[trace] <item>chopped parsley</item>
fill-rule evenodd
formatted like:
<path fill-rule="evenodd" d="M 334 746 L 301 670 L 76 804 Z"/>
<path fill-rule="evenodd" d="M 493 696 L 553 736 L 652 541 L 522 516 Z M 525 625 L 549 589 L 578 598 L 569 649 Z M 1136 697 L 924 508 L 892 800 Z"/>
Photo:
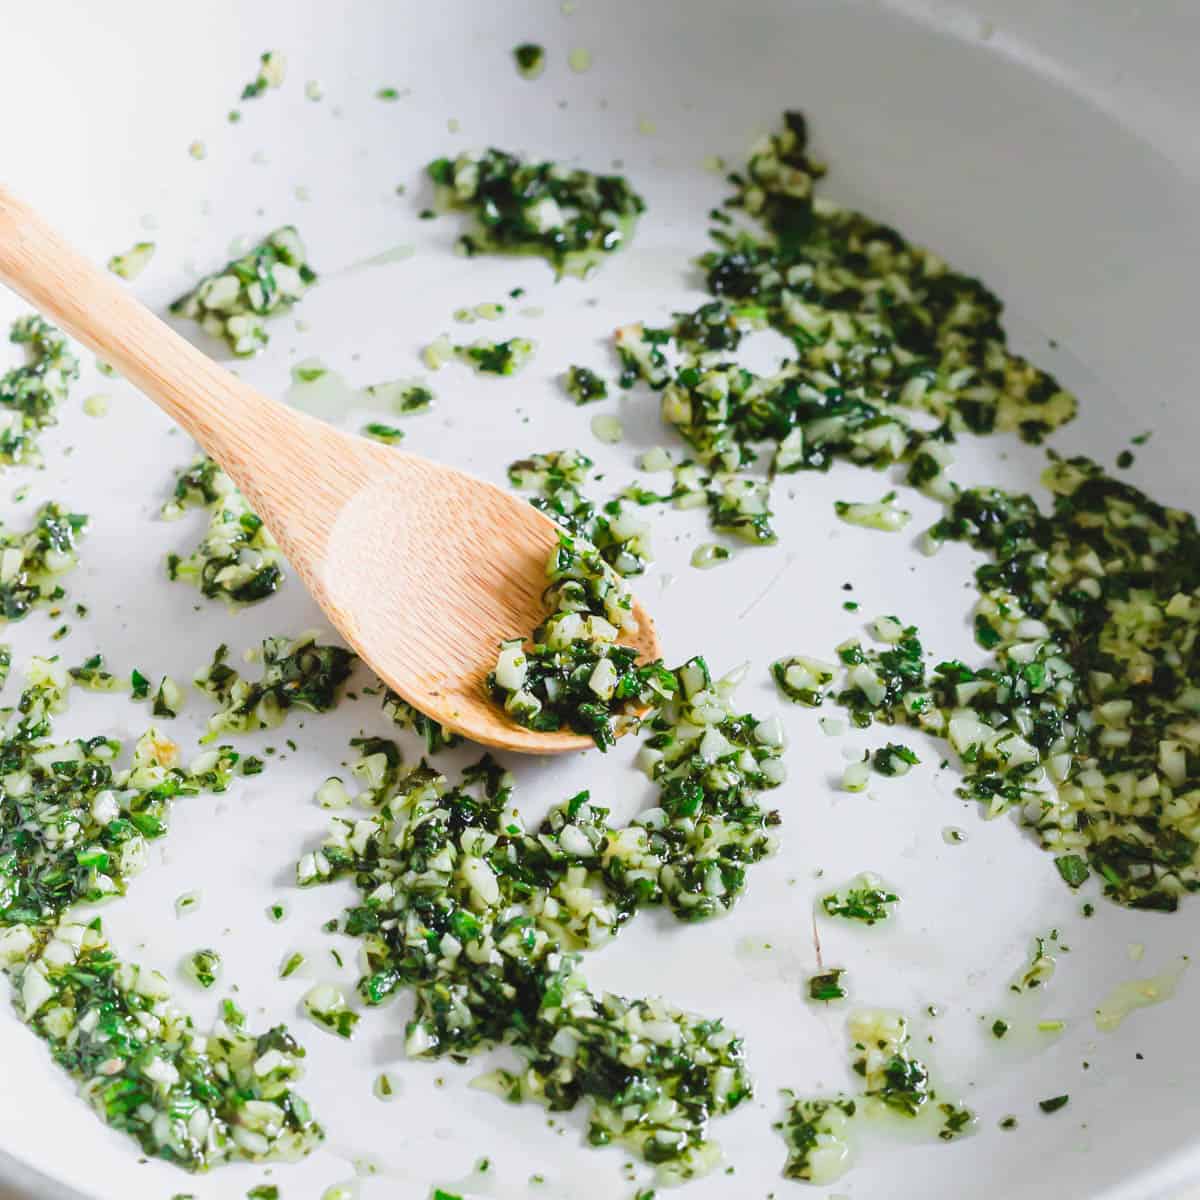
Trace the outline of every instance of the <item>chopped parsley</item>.
<path fill-rule="evenodd" d="M 890 906 L 899 902 L 899 896 L 883 887 L 875 876 L 864 872 L 855 882 L 858 886 L 850 886 L 842 891 L 828 894 L 821 898 L 821 906 L 826 915 L 843 919 L 860 921 L 868 925 L 873 925 L 892 916 Z"/>
<path fill-rule="evenodd" d="M 283 83 L 286 72 L 286 59 L 279 51 L 266 51 L 261 54 L 258 70 L 254 78 L 243 87 L 240 98 L 244 101 L 258 98 L 269 89 L 279 88 Z"/>
<path fill-rule="evenodd" d="M 844 999 L 848 993 L 841 981 L 845 973 L 845 969 L 835 969 L 810 977 L 808 984 L 809 997 L 815 1001 L 830 1001 Z"/>
<path fill-rule="evenodd" d="M 511 375 L 520 370 L 533 356 L 535 345 L 531 340 L 523 338 L 514 338 L 495 342 L 479 340 L 470 345 L 457 345 L 453 348 L 455 356 L 481 374 Z"/>
<path fill-rule="evenodd" d="M 1037 1103 L 1043 1113 L 1050 1114 L 1060 1110 L 1068 1104 L 1070 1095 L 1065 1094 L 1042 1100 Z"/>
<path fill-rule="evenodd" d="M 363 427 L 362 432 L 363 436 L 386 445 L 394 445 L 399 443 L 405 436 L 403 431 L 391 425 L 375 422 L 371 422 Z"/>
<path fill-rule="evenodd" d="M 604 379 L 589 368 L 574 365 L 569 367 L 563 378 L 563 385 L 569 396 L 580 406 L 608 398 L 608 386 Z"/>
<path fill-rule="evenodd" d="M 533 43 L 523 43 L 514 47 L 512 52 L 518 73 L 524 78 L 530 80 L 536 79 L 543 73 L 545 65 L 545 50 L 543 46 Z"/>

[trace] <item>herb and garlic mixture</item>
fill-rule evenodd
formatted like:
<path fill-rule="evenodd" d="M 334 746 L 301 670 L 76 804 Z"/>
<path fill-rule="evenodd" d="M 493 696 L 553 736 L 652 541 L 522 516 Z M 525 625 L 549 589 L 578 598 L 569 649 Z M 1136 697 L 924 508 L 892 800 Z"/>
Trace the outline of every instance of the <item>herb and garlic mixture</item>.
<path fill-rule="evenodd" d="M 260 650 L 246 654 L 246 661 L 262 664 L 262 679 L 250 682 L 226 662 L 229 648 L 222 644 L 214 654 L 211 663 L 194 677 L 194 684 L 220 706 L 210 719 L 202 742 L 210 742 L 227 733 L 243 733 L 276 728 L 284 722 L 288 709 L 297 708 L 320 714 L 331 709 L 337 702 L 339 690 L 351 672 L 355 655 L 343 647 L 317 644 L 315 632 L 308 632 L 293 640 L 281 635 L 265 639 Z"/>
<path fill-rule="evenodd" d="M 890 227 L 824 199 L 803 116 L 791 111 L 734 175 L 699 264 L 708 295 L 693 309 L 615 329 L 613 378 L 574 364 L 558 380 L 576 407 L 609 400 L 614 387 L 652 397 L 677 446 L 642 449 L 637 467 L 664 480 L 591 500 L 594 462 L 576 449 L 533 453 L 509 467 L 509 480 L 561 529 L 546 571 L 544 623 L 502 644 L 487 687 L 515 722 L 538 731 L 575 730 L 605 751 L 629 731 L 654 798 L 627 824 L 583 790 L 527 826 L 505 768 L 486 755 L 454 781 L 367 727 L 353 737 L 354 765 L 322 765 L 314 799 L 332 815 L 330 835 L 295 864 L 299 887 L 342 881 L 355 899 L 326 929 L 360 939 L 358 994 L 324 981 L 306 987 L 300 1010 L 332 1038 L 351 1039 L 369 1011 L 408 991 L 407 1057 L 460 1063 L 498 1047 L 507 1061 L 473 1083 L 506 1099 L 584 1112 L 590 1145 L 620 1145 L 678 1184 L 720 1161 L 709 1123 L 754 1095 L 742 1041 L 720 1018 L 696 1015 L 662 998 L 620 996 L 589 984 L 583 962 L 647 909 L 693 924 L 725 915 L 746 889 L 750 868 L 774 852 L 780 818 L 763 796 L 784 781 L 782 722 L 738 712 L 733 695 L 747 668 L 714 680 L 700 655 L 672 670 L 619 643 L 636 630 L 629 582 L 652 562 L 647 507 L 700 508 L 721 540 L 694 545 L 690 562 L 700 570 L 732 561 L 734 544 L 775 545 L 776 477 L 845 464 L 890 471 L 885 485 L 848 488 L 824 516 L 868 531 L 905 532 L 917 491 L 944 507 L 923 548 L 961 541 L 980 555 L 973 622 L 983 664 L 930 660 L 916 627 L 885 615 L 836 649 L 836 664 L 777 647 L 769 670 L 781 699 L 808 708 L 839 704 L 857 729 L 903 726 L 914 735 L 863 748 L 841 777 L 847 793 L 923 768 L 922 733 L 949 743 L 964 763 L 961 792 L 996 815 L 1015 807 L 1074 889 L 1096 874 L 1116 902 L 1167 911 L 1200 885 L 1200 536 L 1191 515 L 1162 506 L 1087 460 L 1050 457 L 1050 504 L 949 478 L 957 440 L 1007 432 L 1035 445 L 1075 416 L 1076 400 L 1050 375 L 1009 349 L 998 297 Z M 305 1053 L 282 1024 L 256 1036 L 229 999 L 210 1035 L 199 1033 L 160 973 L 119 958 L 99 921 L 75 908 L 124 894 L 181 798 L 222 791 L 266 764 L 217 740 L 281 727 L 290 711 L 324 713 L 340 702 L 355 656 L 309 634 L 269 637 L 245 658 L 260 678 L 245 678 L 222 644 L 192 682 L 215 706 L 190 765 L 157 727 L 138 738 L 128 767 L 109 736 L 51 741 L 70 686 L 128 694 L 168 721 L 182 710 L 185 691 L 168 676 L 110 672 L 98 651 L 70 670 L 56 659 L 33 658 L 27 687 L 0 730 L 0 965 L 11 981 L 16 1010 L 103 1118 L 153 1155 L 187 1168 L 302 1156 L 324 1136 L 295 1087 Z M 630 240 L 645 203 L 626 178 L 488 149 L 428 163 L 439 209 L 466 215 L 459 253 L 540 256 L 561 276 L 585 276 Z M 867 1119 L 893 1120 L 947 1142 L 972 1131 L 973 1113 L 938 1096 L 902 1016 L 864 1009 L 848 1019 L 856 1095 L 788 1099 L 786 1177 L 826 1184 L 847 1170 Z M 272 596 L 284 580 L 281 551 L 227 475 L 204 455 L 179 473 L 164 518 L 204 508 L 209 527 L 192 553 L 168 555 L 167 574 L 236 609 Z M 243 358 L 268 347 L 269 319 L 289 311 L 317 280 L 295 227 L 283 226 L 170 305 Z M 12 326 L 28 361 L 0 377 L 0 463 L 39 463 L 36 442 L 80 370 L 63 337 L 38 317 Z M 27 531 L 0 530 L 0 608 L 7 621 L 58 603 L 87 521 L 46 502 Z M 823 967 L 817 930 L 891 924 L 900 892 L 868 872 L 815 898 L 816 973 L 794 980 L 803 1018 L 848 998 L 847 969 Z M 536 370 L 547 352 L 520 335 L 459 345 L 444 333 L 422 351 L 431 371 L 456 361 L 491 377 Z M 390 727 L 413 731 L 430 758 L 463 741 L 381 684 L 364 686 Z M 199 996 L 223 982 L 222 943 L 194 938 L 173 949 L 174 969 Z M 422 381 L 392 379 L 349 394 L 402 415 L 428 411 L 434 398 Z M 1051 978 L 1058 930 L 1038 939 L 1011 991 L 1028 994 Z M 743 366 L 744 342 L 768 329 L 789 347 L 769 371 Z M 242 101 L 283 84 L 284 56 L 266 51 Z M 134 280 L 156 251 L 141 241 L 108 262 L 119 277 Z M 541 75 L 547 52 L 532 41 L 511 51 L 526 79 Z M 495 300 L 455 310 L 461 325 L 515 315 Z M 621 442 L 623 419 L 604 411 L 589 426 L 599 442 Z M 315 384 L 329 370 L 312 357 L 291 368 L 294 381 Z M 293 945 L 271 963 L 286 980 L 308 961 Z M 389 446 L 405 433 L 383 419 L 359 428 Z M 582 72 L 591 54 L 577 46 L 566 62 Z M 194 891 L 175 900 L 179 918 L 200 901 Z M 409 92 L 386 85 L 373 95 L 391 103 Z M 281 1189 L 263 1181 L 246 1194 L 275 1198 Z M 382 1074 L 374 1094 L 390 1099 L 394 1077 Z M 1064 1094 L 1040 1102 L 1047 1114 L 1068 1103 Z M 0 647 L 0 685 L 12 659 Z"/>
<path fill-rule="evenodd" d="M 645 203 L 622 176 L 599 174 L 550 162 L 531 163 L 495 148 L 436 160 L 427 167 L 442 206 L 470 213 L 473 227 L 458 239 L 459 252 L 469 256 L 482 253 L 515 253 L 540 255 L 552 264 L 558 274 L 585 275 L 627 240 Z"/>
<path fill-rule="evenodd" d="M 509 465 L 509 480 L 515 488 L 538 491 L 531 503 L 549 516 L 572 536 L 590 543 L 619 576 L 630 577 L 642 574 L 652 557 L 649 524 L 619 496 L 599 506 L 586 497 L 580 489 L 587 481 L 594 464 L 592 460 L 578 450 L 561 450 L 532 456 Z"/>
<path fill-rule="evenodd" d="M 948 740 L 962 761 L 965 777 L 960 794 L 981 801 L 990 817 L 1014 807 L 1052 853 L 1064 881 L 1078 888 L 1094 868 L 1111 898 L 1132 907 L 1173 910 L 1184 893 L 1200 889 L 1200 674 L 1191 651 L 1200 623 L 1200 536 L 1192 515 L 1164 507 L 1086 459 L 1054 460 L 1043 477 L 1054 504 L 1046 514 L 1031 497 L 982 488 L 960 491 L 928 536 L 933 544 L 964 540 L 989 559 L 976 571 L 975 637 L 992 659 L 975 668 L 956 660 L 927 664 L 918 631 L 888 617 L 874 623 L 874 635 L 887 649 L 864 649 L 856 639 L 838 648 L 847 673 L 838 697 L 858 725 L 905 723 Z"/>
<path fill-rule="evenodd" d="M 707 1124 L 751 1095 L 739 1039 L 718 1020 L 695 1018 L 659 1000 L 632 1000 L 592 990 L 580 972 L 579 952 L 609 942 L 641 908 L 664 906 L 688 923 L 718 916 L 732 905 L 745 887 L 747 869 L 772 851 L 777 815 L 760 807 L 759 794 L 784 780 L 780 724 L 737 713 L 730 702 L 740 675 L 713 682 L 703 661 L 695 659 L 674 675 L 669 697 L 652 721 L 638 760 L 659 788 L 658 803 L 625 827 L 610 826 L 607 812 L 583 792 L 555 808 L 536 831 L 527 831 L 512 798 L 512 779 L 487 757 L 468 770 L 457 788 L 426 765 L 404 768 L 395 744 L 372 739 L 357 774 L 365 786 L 353 800 L 363 817 L 335 817 L 331 837 L 297 864 L 301 886 L 350 877 L 363 896 L 344 918 L 344 931 L 362 937 L 369 971 L 358 987 L 367 1005 L 379 1005 L 400 987 L 415 990 L 417 1008 L 408 1028 L 408 1054 L 416 1058 L 461 1057 L 496 1043 L 512 1046 L 523 1063 L 481 1082 L 510 1099 L 531 1099 L 562 1111 L 589 1102 L 591 1144 L 625 1143 L 676 1180 L 706 1169 L 716 1159 Z"/>
<path fill-rule="evenodd" d="M 533 633 L 528 648 L 521 637 L 503 643 L 488 682 L 497 700 L 517 723 L 545 733 L 566 728 L 591 736 L 602 751 L 615 743 L 614 719 L 630 716 L 637 709 L 671 698 L 676 678 L 659 662 L 638 665 L 636 650 L 619 644 L 617 638 L 636 629 L 632 596 L 626 584 L 592 544 L 562 531 L 546 571 L 549 584 L 545 597 L 551 614 Z"/>
<path fill-rule="evenodd" d="M 293 306 L 315 282 L 318 277 L 307 261 L 305 248 L 294 226 L 284 226 L 274 231 L 244 256 L 230 262 L 221 270 L 203 279 L 189 292 L 171 304 L 171 313 L 196 320 L 210 336 L 223 339 L 235 355 L 243 357 L 254 355 L 268 344 L 266 319 Z"/>
<path fill-rule="evenodd" d="M 922 1127 L 947 1142 L 972 1132 L 975 1122 L 974 1113 L 959 1105 L 939 1099 L 930 1082 L 928 1068 L 910 1051 L 911 1037 L 905 1017 L 882 1011 L 864 1010 L 853 1013 L 846 1024 L 853 1054 L 852 1069 L 862 1082 L 860 1095 L 828 1098 L 803 1098 L 792 1095 L 781 1128 L 789 1150 L 783 1173 L 786 1177 L 823 1185 L 841 1177 L 852 1164 L 855 1143 L 867 1121 L 887 1117 L 920 1122 Z"/>
<path fill-rule="evenodd" d="M 136 243 L 128 250 L 111 256 L 107 264 L 109 271 L 121 278 L 130 281 L 137 279 L 148 266 L 154 255 L 157 245 L 153 242 L 144 241 Z"/>
<path fill-rule="evenodd" d="M 1012 430 L 1034 442 L 1072 418 L 1077 404 L 1053 378 L 1007 349 L 999 300 L 978 281 L 956 272 L 933 253 L 912 245 L 893 229 L 815 195 L 815 185 L 825 170 L 808 157 L 806 123 L 799 113 L 787 113 L 782 128 L 756 145 L 745 171 L 729 176 L 735 192 L 712 216 L 715 247 L 699 259 L 713 300 L 661 329 L 635 323 L 617 329 L 614 342 L 626 388 L 640 381 L 662 394 L 661 413 L 695 455 L 695 485 L 707 491 L 714 528 L 731 530 L 753 544 L 773 542 L 767 484 L 746 475 L 764 453 L 772 476 L 806 470 L 827 470 L 837 458 L 874 467 L 906 463 L 908 482 L 940 496 L 956 434 Z M 759 375 L 738 364 L 733 355 L 748 332 L 767 326 L 789 339 L 796 351 L 771 375 Z M 897 529 L 905 519 L 898 509 L 882 505 L 848 505 L 842 517 Z"/>
<path fill-rule="evenodd" d="M 431 755 L 461 744 L 464 740 L 461 735 L 447 730 L 438 722 L 424 714 L 389 689 L 385 694 L 383 705 L 384 711 L 398 727 L 412 730 L 424 740 L 427 754 Z"/>
<path fill-rule="evenodd" d="M 479 374 L 511 375 L 521 370 L 534 355 L 535 345 L 531 340 L 523 338 L 513 338 L 508 340 L 493 342 L 482 339 L 468 345 L 454 345 L 453 350 L 455 357 L 471 367 Z"/>
<path fill-rule="evenodd" d="M 9 621 L 23 619 L 33 608 L 51 606 L 64 598 L 65 592 L 59 580 L 79 563 L 78 543 L 87 526 L 88 518 L 80 514 L 64 512 L 58 504 L 49 501 L 38 510 L 34 523 L 26 532 L 10 531 L 0 525 L 0 620 Z"/>
<path fill-rule="evenodd" d="M 58 663 L 34 657 L 19 705 L 6 711 L 2 749 L 6 772 L 0 799 L 0 963 L 11 980 L 17 1014 L 46 1043 L 54 1060 L 79 1083 L 82 1093 L 106 1123 L 131 1135 L 146 1153 L 196 1170 L 225 1161 L 296 1157 L 312 1149 L 323 1137 L 304 1100 L 292 1089 L 304 1053 L 282 1025 L 258 1036 L 244 1030 L 245 1016 L 227 1000 L 222 1019 L 207 1037 L 196 1031 L 190 1018 L 174 1004 L 163 975 L 119 958 L 109 947 L 100 920 L 74 917 L 73 906 L 119 896 L 147 863 L 150 843 L 165 835 L 172 804 L 180 798 L 225 790 L 239 756 L 227 747 L 202 752 L 187 768 L 178 764 L 179 748 L 152 727 L 137 742 L 128 768 L 117 768 L 121 744 L 103 735 L 56 744 L 52 740 L 54 718 L 64 710 L 72 677 Z"/>
<path fill-rule="evenodd" d="M 26 362 L 0 376 L 0 464 L 38 464 L 41 460 L 37 445 L 38 432 L 57 423 L 56 410 L 67 397 L 70 385 L 79 376 L 79 363 L 63 336 L 39 316 L 31 315 L 17 319 L 11 327 L 9 341 L 24 348 Z"/>
<path fill-rule="evenodd" d="M 284 582 L 283 556 L 259 517 L 253 513 L 235 485 L 213 460 L 202 455 L 177 475 L 172 498 L 163 506 L 161 514 L 166 520 L 178 520 L 190 507 L 203 507 L 209 515 L 209 526 L 198 547 L 185 557 L 171 552 L 166 561 L 168 578 L 193 583 L 207 598 L 219 598 L 232 606 L 255 603 L 273 594 Z"/>

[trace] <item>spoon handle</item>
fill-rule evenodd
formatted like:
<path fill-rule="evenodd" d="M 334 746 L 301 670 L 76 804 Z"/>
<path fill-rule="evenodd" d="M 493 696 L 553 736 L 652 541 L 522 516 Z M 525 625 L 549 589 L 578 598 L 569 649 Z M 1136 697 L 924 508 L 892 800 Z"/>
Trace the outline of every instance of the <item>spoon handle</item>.
<path fill-rule="evenodd" d="M 29 301 L 31 305 L 99 355 L 165 411 L 226 469 L 253 504 L 262 491 L 262 462 L 269 448 L 297 439 L 309 425 L 323 428 L 319 423 L 258 392 L 215 363 L 159 319 L 113 279 L 74 249 L 30 207 L 0 186 L 0 280 Z"/>

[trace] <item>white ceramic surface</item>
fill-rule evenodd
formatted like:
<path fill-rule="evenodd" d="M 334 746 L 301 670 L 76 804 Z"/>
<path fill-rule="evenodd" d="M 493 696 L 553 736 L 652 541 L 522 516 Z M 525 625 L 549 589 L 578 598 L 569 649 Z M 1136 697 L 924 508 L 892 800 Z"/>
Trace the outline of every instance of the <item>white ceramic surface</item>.
<path fill-rule="evenodd" d="M 1130 476 L 1173 504 L 1200 505 L 1192 459 L 1200 340 L 1195 337 L 1200 86 L 1193 71 L 1200 19 L 1182 4 L 1133 6 L 1113 0 L 980 0 L 977 5 L 582 0 L 569 16 L 555 3 L 81 3 L 8 4 L 2 37 L 3 176 L 99 259 L 148 236 L 160 247 L 136 292 L 159 307 L 224 258 L 232 239 L 296 221 L 324 278 L 295 315 L 274 324 L 269 352 L 239 369 L 268 392 L 283 393 L 294 361 L 316 354 L 357 385 L 415 373 L 418 347 L 451 326 L 451 311 L 522 287 L 545 314 L 483 328 L 537 338 L 538 357 L 516 380 L 481 380 L 454 366 L 436 376 L 437 411 L 409 422 L 407 446 L 501 480 L 506 463 L 531 451 L 581 445 L 617 485 L 629 477 L 635 451 L 671 440 L 644 393 L 608 403 L 625 421 L 625 442 L 600 446 L 553 380 L 570 361 L 606 367 L 605 336 L 617 322 L 692 306 L 702 297 L 688 261 L 704 247 L 704 214 L 723 189 L 702 159 L 720 153 L 733 165 L 785 106 L 806 110 L 836 198 L 869 209 L 983 277 L 1007 299 L 1014 342 L 1080 392 L 1083 414 L 1054 444 L 1110 460 L 1132 432 L 1155 429 Z M 754 869 L 747 897 L 727 920 L 694 929 L 648 915 L 589 963 L 595 983 L 721 1015 L 745 1035 L 758 1098 L 713 1128 L 735 1170 L 687 1186 L 691 1200 L 806 1194 L 780 1177 L 777 1088 L 818 1091 L 848 1084 L 842 1012 L 816 1012 L 800 995 L 814 964 L 810 912 L 822 885 L 871 868 L 899 887 L 905 902 L 888 932 L 822 925 L 825 960 L 850 967 L 856 1001 L 917 1014 L 936 1001 L 934 1071 L 980 1113 L 979 1134 L 954 1145 L 872 1144 L 833 1193 L 860 1198 L 1167 1196 L 1200 1171 L 1193 1114 L 1200 1074 L 1193 1020 L 1200 984 L 1193 969 L 1175 1000 L 1099 1035 L 1090 1013 L 1111 986 L 1196 951 L 1200 899 L 1168 918 L 1101 904 L 1086 922 L 1044 853 L 1008 818 L 985 825 L 927 745 L 922 768 L 856 797 L 834 791 L 843 746 L 879 738 L 825 739 L 809 711 L 786 708 L 791 781 L 774 797 L 784 817 L 780 855 Z M 362 1200 L 424 1198 L 434 1182 L 471 1195 L 595 1199 L 632 1195 L 621 1152 L 585 1148 L 577 1115 L 551 1130 L 541 1109 L 508 1107 L 467 1087 L 477 1069 L 403 1061 L 405 1001 L 366 1015 L 351 1046 L 325 1035 L 297 1014 L 298 999 L 317 977 L 353 982 L 354 941 L 319 932 L 350 896 L 349 886 L 296 891 L 292 862 L 326 827 L 311 795 L 359 729 L 386 730 L 369 698 L 246 746 L 298 739 L 300 749 L 225 796 L 181 804 L 151 867 L 105 915 L 117 949 L 172 974 L 187 950 L 215 944 L 256 1023 L 290 1020 L 310 1052 L 304 1090 L 330 1132 L 325 1148 L 269 1175 L 289 1200 L 356 1178 Z M 664 513 L 656 529 L 658 564 L 640 584 L 673 661 L 700 650 L 718 671 L 751 660 L 742 702 L 760 714 L 779 708 L 764 666 L 784 652 L 824 653 L 860 626 L 840 605 L 850 580 L 865 617 L 888 611 L 918 623 L 939 652 L 970 654 L 966 551 L 921 559 L 910 542 L 837 524 L 832 498 L 877 498 L 883 478 L 842 465 L 827 476 L 797 476 L 777 488 L 781 545 L 737 555 L 735 566 L 697 573 L 687 557 L 708 536 L 701 514 Z M 102 649 L 112 664 L 185 678 L 224 640 L 240 651 L 264 634 L 308 628 L 317 615 L 294 579 L 278 596 L 233 618 L 160 577 L 163 554 L 195 537 L 200 519 L 164 525 L 155 513 L 189 444 L 128 386 L 95 373 L 89 369 L 46 444 L 45 471 L 5 470 L 0 510 L 8 521 L 53 496 L 95 517 L 70 594 L 93 609 L 58 649 L 72 662 Z M 542 262 L 453 257 L 454 220 L 420 221 L 423 164 L 436 154 L 488 143 L 605 168 L 617 159 L 650 203 L 634 244 L 590 281 L 555 284 Z M 131 1143 L 96 1120 L 3 1002 L 0 1006 L 0 1149 L 89 1197 L 242 1196 L 266 1172 L 241 1166 L 191 1180 L 162 1162 L 140 1163 Z M 1047 1050 L 997 1046 L 979 1019 L 1000 1009 L 1032 936 L 1056 925 L 1070 947 L 1040 1005 L 1069 1029 Z M 584 786 L 625 817 L 648 795 L 626 745 L 611 755 L 514 764 L 528 816 Z M 956 477 L 1034 486 L 1041 456 L 1001 437 L 972 444 Z M 65 728 L 136 735 L 145 712 L 109 699 L 77 698 Z M 264 48 L 287 54 L 288 80 L 229 125 L 224 118 Z M 522 39 L 545 42 L 550 65 L 537 83 L 517 78 L 508 51 Z M 40 613 L 10 632 L 18 661 L 47 644 L 52 622 Z M 394 1104 L 374 1100 L 370 1081 L 384 1067 L 403 1080 Z M 203 1024 L 216 1001 L 179 981 L 179 995 Z M 280 959 L 299 948 L 311 964 L 287 982 L 276 980 Z M 79 402 L 95 390 L 112 395 L 111 415 L 94 421 Z M 178 921 L 173 898 L 199 887 L 200 909 Z M 1043 1118 L 1035 1101 L 1064 1091 L 1070 1107 Z M 203 705 L 195 698 L 178 734 L 194 738 Z M 414 256 L 371 266 L 366 260 L 405 244 Z M 587 73 L 567 69 L 573 47 L 593 53 Z M 373 98 L 384 84 L 412 90 L 395 104 Z M 276 927 L 263 911 L 282 898 L 291 916 Z M 486 1182 L 469 1178 L 481 1155 L 495 1164 Z M 966 829 L 966 845 L 945 845 L 945 825 Z M 322 102 L 304 98 L 306 79 L 323 82 Z M 28 480 L 32 497 L 19 507 L 8 496 Z M 329 946 L 341 945 L 349 966 L 334 970 Z M 0 321 L 20 310 L 3 295 Z"/>

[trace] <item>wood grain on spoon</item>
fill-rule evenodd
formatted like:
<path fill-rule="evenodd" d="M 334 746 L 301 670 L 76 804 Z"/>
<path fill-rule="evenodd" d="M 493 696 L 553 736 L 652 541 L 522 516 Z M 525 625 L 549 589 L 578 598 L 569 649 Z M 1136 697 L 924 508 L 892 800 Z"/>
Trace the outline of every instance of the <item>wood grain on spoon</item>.
<path fill-rule="evenodd" d="M 537 733 L 514 724 L 488 697 L 485 681 L 502 639 L 527 635 L 544 617 L 545 566 L 558 532 L 552 521 L 520 498 L 460 471 L 347 434 L 260 393 L 205 356 L 68 245 L 30 209 L 0 187 L 0 279 L 112 365 L 184 427 L 233 479 L 338 631 L 391 689 L 446 727 L 485 745 L 541 754 L 588 748 L 592 739 L 570 733 Z M 660 657 L 653 623 L 639 604 L 634 606 L 639 631 L 627 641 L 646 659 Z"/>

